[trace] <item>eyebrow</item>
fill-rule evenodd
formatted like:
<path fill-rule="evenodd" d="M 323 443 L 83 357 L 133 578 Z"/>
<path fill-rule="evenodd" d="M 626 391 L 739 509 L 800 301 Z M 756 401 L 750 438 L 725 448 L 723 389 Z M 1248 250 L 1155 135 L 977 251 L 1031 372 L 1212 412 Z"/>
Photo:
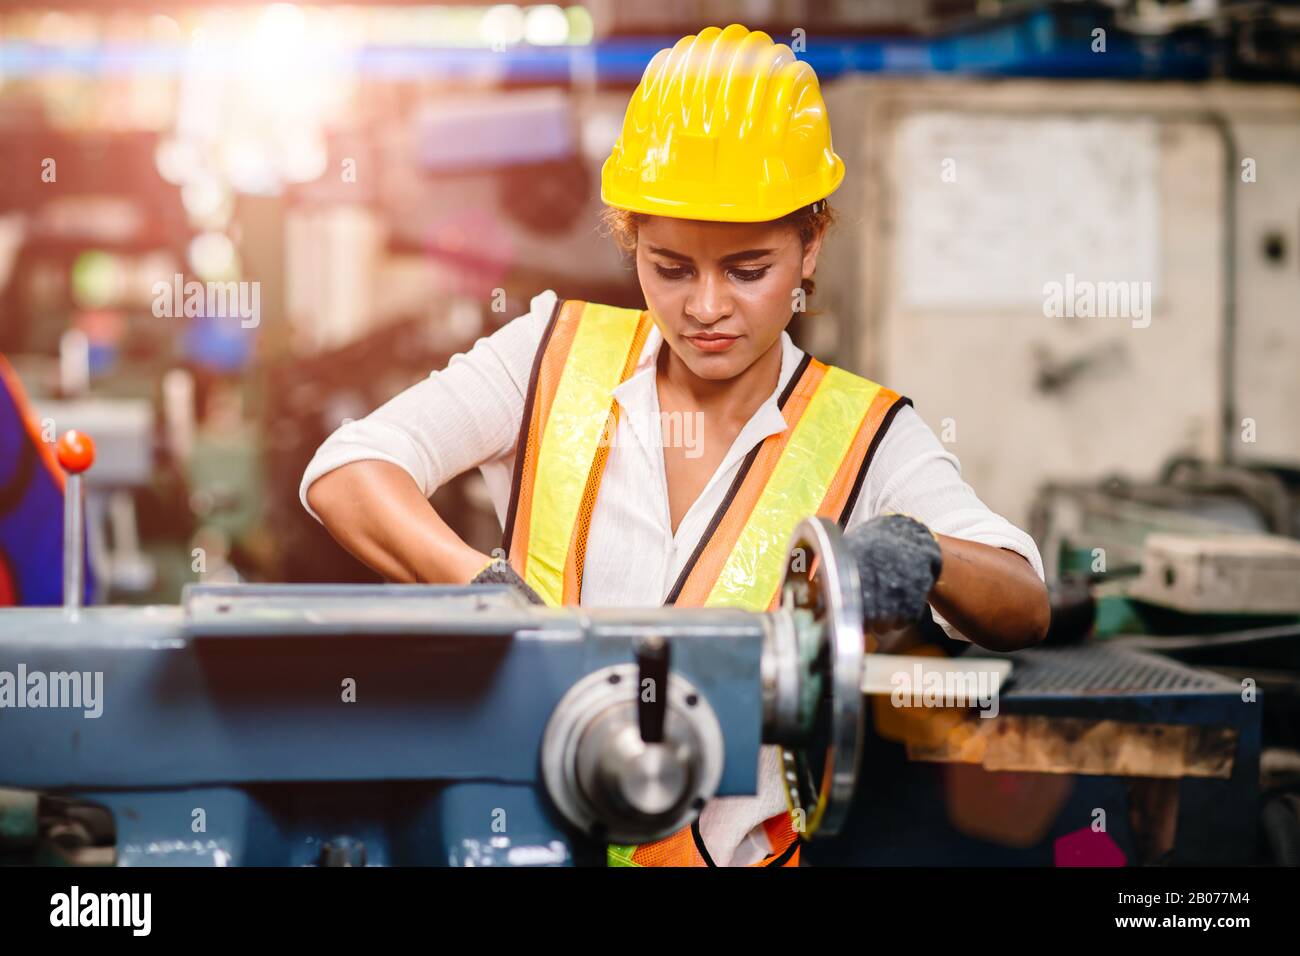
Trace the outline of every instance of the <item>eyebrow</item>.
<path fill-rule="evenodd" d="M 752 249 L 728 254 L 720 259 L 719 263 L 728 263 L 756 258 L 773 253 L 775 249 L 768 248 L 766 249 Z M 652 245 L 648 247 L 648 251 L 681 262 L 692 264 L 694 260 L 683 254 L 665 248 Z"/>

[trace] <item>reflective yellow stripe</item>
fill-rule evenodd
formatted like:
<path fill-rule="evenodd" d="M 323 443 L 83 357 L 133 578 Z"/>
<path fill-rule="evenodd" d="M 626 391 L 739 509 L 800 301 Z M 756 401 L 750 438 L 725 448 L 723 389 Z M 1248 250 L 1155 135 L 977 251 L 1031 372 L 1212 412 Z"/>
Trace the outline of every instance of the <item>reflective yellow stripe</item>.
<path fill-rule="evenodd" d="M 729 606 L 761 611 L 768 607 L 787 566 L 786 549 L 793 529 L 801 519 L 817 512 L 871 405 L 882 386 L 832 366 L 826 372 L 793 431 L 707 599 L 706 606 Z M 607 845 L 607 867 L 641 866 L 633 860 L 637 845 Z"/>
<path fill-rule="evenodd" d="M 607 849 L 607 867 L 641 867 L 632 859 L 638 845 L 622 845 L 608 844 Z"/>
<path fill-rule="evenodd" d="M 612 389 L 619 384 L 641 311 L 588 303 L 584 308 L 541 437 L 531 503 L 526 581 L 548 604 L 562 604 L 564 565 L 583 492 L 609 416 Z"/>
<path fill-rule="evenodd" d="M 828 369 L 793 432 L 706 601 L 707 606 L 739 607 L 757 611 L 765 610 L 775 594 L 787 564 L 786 548 L 791 531 L 801 519 L 816 513 L 880 385 L 832 366 Z"/>

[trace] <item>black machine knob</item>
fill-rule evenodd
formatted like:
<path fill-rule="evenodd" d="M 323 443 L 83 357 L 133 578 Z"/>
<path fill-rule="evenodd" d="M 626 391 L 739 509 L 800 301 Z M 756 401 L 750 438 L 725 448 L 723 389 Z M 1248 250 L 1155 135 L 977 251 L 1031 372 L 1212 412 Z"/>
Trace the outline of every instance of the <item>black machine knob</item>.
<path fill-rule="evenodd" d="M 638 643 L 636 654 L 638 669 L 637 701 L 639 730 L 642 741 L 648 744 L 655 744 L 664 742 L 664 726 L 668 701 L 668 682 L 670 663 L 670 647 L 663 637 L 656 635 L 645 638 Z"/>

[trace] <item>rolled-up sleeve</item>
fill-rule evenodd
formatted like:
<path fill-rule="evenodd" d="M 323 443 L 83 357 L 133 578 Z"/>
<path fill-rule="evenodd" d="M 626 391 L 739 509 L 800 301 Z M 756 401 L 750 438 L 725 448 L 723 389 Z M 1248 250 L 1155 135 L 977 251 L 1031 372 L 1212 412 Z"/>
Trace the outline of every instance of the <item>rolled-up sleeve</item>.
<path fill-rule="evenodd" d="M 324 441 L 307 467 L 300 485 L 300 499 L 305 509 L 319 520 L 307 501 L 307 491 L 318 478 L 346 464 L 363 460 L 387 461 L 407 471 L 427 498 L 452 477 L 509 454 L 516 444 L 533 361 L 558 297 L 549 289 L 532 298 L 530 310 L 479 341 L 468 351 L 451 357 L 446 367 L 402 392 L 364 418 L 343 424 Z"/>
<path fill-rule="evenodd" d="M 862 493 L 845 528 L 849 528 L 878 515 L 892 513 L 906 514 L 926 524 L 933 532 L 1017 552 L 1028 561 L 1041 580 L 1045 576 L 1041 555 L 1032 537 L 986 506 L 962 478 L 958 459 L 942 445 L 935 434 L 909 405 L 900 409 L 879 447 L 867 474 Z M 933 619 L 954 639 L 967 640 L 932 609 Z"/>

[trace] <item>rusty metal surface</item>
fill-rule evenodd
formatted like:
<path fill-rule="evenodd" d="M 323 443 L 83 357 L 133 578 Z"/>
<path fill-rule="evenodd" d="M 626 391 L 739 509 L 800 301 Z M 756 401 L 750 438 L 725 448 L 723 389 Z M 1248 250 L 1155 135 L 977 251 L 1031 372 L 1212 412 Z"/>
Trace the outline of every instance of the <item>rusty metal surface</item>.
<path fill-rule="evenodd" d="M 975 764 L 991 771 L 1102 775 L 1164 779 L 1195 777 L 1226 779 L 1231 776 L 1240 738 L 1258 717 L 1258 703 L 1245 701 L 1239 684 L 1220 675 L 1153 654 L 1096 642 L 1078 647 L 1040 648 L 1005 655 L 978 651 L 978 656 L 1009 657 L 1015 668 L 1000 696 L 995 717 L 965 708 L 898 708 L 882 697 L 875 700 L 876 725 L 882 736 L 905 743 L 910 760 Z"/>
<path fill-rule="evenodd" d="M 1229 727 L 1160 724 L 1152 725 L 1109 720 L 1091 721 L 1075 718 L 1004 714 L 990 720 L 968 715 L 949 728 L 941 742 L 908 741 L 908 757 L 914 760 L 979 764 L 988 770 L 1048 773 L 1072 773 L 1174 779 L 1186 777 L 1230 778 L 1239 735 Z"/>

